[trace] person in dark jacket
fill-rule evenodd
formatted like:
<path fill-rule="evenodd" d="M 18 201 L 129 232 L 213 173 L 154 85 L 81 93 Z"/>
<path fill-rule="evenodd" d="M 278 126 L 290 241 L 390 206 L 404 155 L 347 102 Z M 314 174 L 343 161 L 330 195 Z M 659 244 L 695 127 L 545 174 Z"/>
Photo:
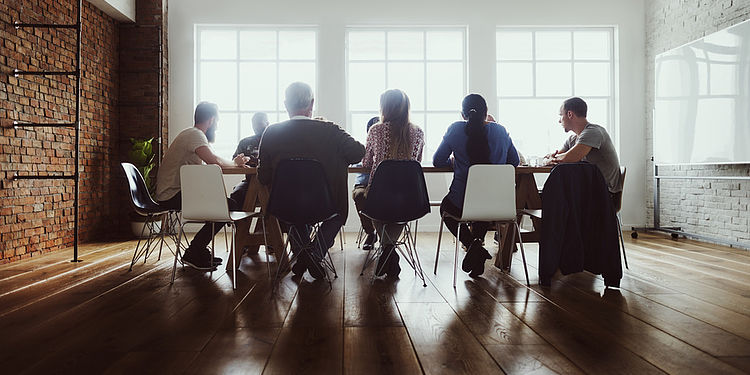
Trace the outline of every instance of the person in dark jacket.
<path fill-rule="evenodd" d="M 290 119 L 286 121 L 270 125 L 264 132 L 259 150 L 259 165 L 257 170 L 259 181 L 265 185 L 272 185 L 275 168 L 282 159 L 303 158 L 315 159 L 323 166 L 329 190 L 337 208 L 338 216 L 323 223 L 317 235 L 326 250 L 331 247 L 340 228 L 345 223 L 348 212 L 348 166 L 361 161 L 365 153 L 365 147 L 335 123 L 311 118 L 314 100 L 311 86 L 301 82 L 294 82 L 285 91 L 285 103 Z M 309 269 L 313 278 L 320 278 L 324 276 L 320 268 L 308 263 L 312 260 L 301 257 L 292 269 L 298 275 Z M 299 250 L 293 247 L 294 253 Z"/>

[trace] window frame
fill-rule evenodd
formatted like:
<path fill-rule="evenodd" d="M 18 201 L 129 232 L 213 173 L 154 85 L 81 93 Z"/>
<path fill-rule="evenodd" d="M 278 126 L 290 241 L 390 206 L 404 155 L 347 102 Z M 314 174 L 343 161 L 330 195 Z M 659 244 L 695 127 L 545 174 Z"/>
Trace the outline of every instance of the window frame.
<path fill-rule="evenodd" d="M 503 63 L 531 63 L 532 95 L 501 95 L 500 90 L 500 72 L 498 67 L 495 74 L 496 92 L 496 104 L 499 110 L 501 100 L 552 100 L 559 99 L 561 104 L 568 96 L 547 95 L 543 96 L 537 95 L 537 63 L 570 63 L 571 96 L 579 96 L 586 100 L 608 100 L 607 115 L 605 119 L 606 123 L 601 125 L 606 129 L 615 145 L 619 145 L 617 131 L 618 127 L 618 86 L 617 75 L 619 70 L 617 48 L 617 26 L 497 26 L 495 33 L 496 42 L 501 32 L 531 32 L 532 36 L 531 53 L 531 59 L 501 59 L 497 41 L 495 52 L 495 63 L 496 67 Z M 605 63 L 609 63 L 609 95 L 604 96 L 598 95 L 587 95 L 581 96 L 576 93 L 576 63 Z M 541 32 L 570 32 L 570 41 L 571 55 L 569 59 L 537 59 L 536 52 L 536 33 Z M 608 35 L 609 46 L 608 51 L 609 59 L 577 59 L 575 55 L 575 32 L 587 32 L 590 31 L 605 31 Z"/>
<path fill-rule="evenodd" d="M 354 134 L 354 124 L 352 119 L 353 115 L 362 115 L 380 112 L 377 103 L 374 111 L 350 109 L 350 92 L 349 87 L 351 63 L 376 63 L 384 65 L 384 76 L 386 89 L 390 89 L 388 85 L 388 63 L 421 63 L 423 67 L 423 82 L 424 108 L 416 110 L 412 107 L 409 114 L 420 113 L 422 120 L 417 124 L 426 132 L 428 131 L 426 121 L 428 114 L 456 114 L 460 113 L 460 103 L 456 103 L 455 109 L 428 110 L 427 67 L 429 63 L 461 63 L 462 67 L 461 77 L 462 81 L 462 96 L 468 92 L 468 29 L 467 25 L 413 26 L 400 26 L 346 25 L 344 32 L 345 49 L 344 53 L 345 63 L 345 98 L 347 130 L 350 134 Z M 427 59 L 427 33 L 432 32 L 440 32 L 451 31 L 460 32 L 463 46 L 461 59 Z M 412 59 L 389 59 L 388 52 L 388 32 L 421 32 L 423 37 L 423 56 L 422 60 Z M 384 59 L 360 59 L 354 60 L 350 59 L 349 34 L 353 32 L 384 32 Z M 445 124 L 446 128 L 451 124 Z M 433 146 L 437 148 L 438 144 Z M 357 124 L 363 126 L 365 124 Z"/>
<path fill-rule="evenodd" d="M 280 80 L 279 65 L 283 63 L 298 62 L 312 63 L 316 82 L 313 95 L 317 98 L 317 89 L 319 80 L 319 59 L 320 37 L 319 27 L 314 25 L 253 25 L 195 24 L 194 29 L 194 88 L 193 93 L 194 107 L 201 101 L 201 67 L 203 62 L 231 62 L 236 64 L 236 75 L 239 82 L 242 63 L 262 62 L 276 64 L 276 90 L 275 110 L 259 108 L 247 109 L 243 110 L 241 104 L 241 85 L 237 84 L 236 91 L 236 110 L 219 109 L 220 114 L 237 114 L 237 142 L 252 134 L 243 134 L 242 115 L 251 115 L 258 112 L 272 112 L 278 114 L 281 122 L 281 115 L 287 112 L 280 103 L 280 98 L 285 88 L 280 86 Z M 201 57 L 201 35 L 202 31 L 233 31 L 236 35 L 236 48 L 237 56 L 233 59 L 205 59 Z M 241 40 L 239 36 L 242 31 L 259 31 L 274 32 L 276 36 L 276 54 L 274 59 L 246 58 L 241 58 Z M 294 59 L 280 58 L 280 44 L 279 34 L 286 31 L 310 32 L 314 34 L 315 48 L 315 57 L 311 59 Z"/>

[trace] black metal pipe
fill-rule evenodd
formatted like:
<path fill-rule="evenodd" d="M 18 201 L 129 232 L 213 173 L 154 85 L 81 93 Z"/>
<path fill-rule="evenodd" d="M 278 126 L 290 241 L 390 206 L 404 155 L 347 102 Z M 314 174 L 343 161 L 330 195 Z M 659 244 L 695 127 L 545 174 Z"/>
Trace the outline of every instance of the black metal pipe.
<path fill-rule="evenodd" d="M 47 179 L 54 180 L 70 179 L 74 179 L 77 177 L 73 175 L 17 175 L 17 174 L 13 176 L 14 181 L 15 180 Z"/>
<path fill-rule="evenodd" d="M 74 174 L 75 178 L 74 199 L 74 255 L 72 262 L 79 262 L 78 253 L 79 231 L 79 184 L 80 176 L 79 171 L 80 131 L 80 119 L 81 83 L 81 56 L 82 34 L 82 4 L 83 0 L 78 0 L 77 29 L 76 62 L 76 103 L 75 126 L 75 170 Z"/>
<path fill-rule="evenodd" d="M 13 126 L 18 128 L 23 127 L 44 127 L 61 128 L 66 127 L 71 128 L 75 126 L 75 123 L 48 123 L 20 122 L 14 121 Z"/>
<path fill-rule="evenodd" d="M 78 71 L 22 71 L 14 68 L 14 76 L 26 75 L 39 76 L 73 76 L 80 75 Z"/>
<path fill-rule="evenodd" d="M 79 25 L 75 24 L 57 24 L 35 23 L 27 23 L 15 22 L 13 26 L 17 29 L 22 28 L 42 28 L 65 29 L 77 29 Z"/>

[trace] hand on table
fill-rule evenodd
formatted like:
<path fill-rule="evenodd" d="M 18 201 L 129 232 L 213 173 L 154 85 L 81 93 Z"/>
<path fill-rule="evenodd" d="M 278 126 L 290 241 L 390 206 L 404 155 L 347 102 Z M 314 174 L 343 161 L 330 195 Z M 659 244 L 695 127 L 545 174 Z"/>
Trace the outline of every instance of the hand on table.
<path fill-rule="evenodd" d="M 240 167 L 249 168 L 246 164 L 251 160 L 250 157 L 245 156 L 244 154 L 240 153 L 233 160 L 233 161 L 235 165 Z"/>

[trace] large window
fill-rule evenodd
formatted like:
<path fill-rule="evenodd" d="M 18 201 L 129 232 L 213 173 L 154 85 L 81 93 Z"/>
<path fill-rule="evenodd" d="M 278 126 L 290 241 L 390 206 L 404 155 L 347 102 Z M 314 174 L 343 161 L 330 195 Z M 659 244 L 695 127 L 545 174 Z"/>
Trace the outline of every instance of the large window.
<path fill-rule="evenodd" d="M 284 89 L 295 80 L 309 83 L 315 90 L 316 82 L 316 33 L 314 29 L 301 27 L 273 28 L 206 26 L 197 26 L 196 31 L 196 91 L 196 102 L 209 101 L 217 103 L 220 110 L 219 128 L 214 146 L 215 152 L 222 157 L 231 157 L 240 139 L 252 135 L 251 118 L 257 112 L 266 112 L 271 123 L 285 119 L 286 114 L 283 102 Z"/>
<path fill-rule="evenodd" d="M 559 123 L 558 111 L 563 100 L 572 96 L 579 96 L 587 102 L 589 109 L 587 119 L 608 129 L 610 136 L 614 138 L 615 104 L 613 28 L 536 29 L 520 28 L 502 28 L 497 30 L 497 82 L 498 108 L 497 120 L 508 129 L 518 150 L 526 156 L 542 156 L 551 151 L 561 147 L 566 137 Z"/>
<path fill-rule="evenodd" d="M 349 28 L 347 32 L 348 117 L 349 129 L 353 136 L 362 142 L 366 141 L 366 124 L 369 119 L 379 114 L 379 97 L 386 89 L 397 88 L 403 90 L 409 97 L 411 104 L 411 120 L 425 131 L 425 146 L 423 159 L 428 162 L 439 144 L 448 125 L 460 119 L 460 103 L 466 92 L 466 33 L 464 28 L 432 28 L 428 29 L 400 28 L 375 29 Z"/>

